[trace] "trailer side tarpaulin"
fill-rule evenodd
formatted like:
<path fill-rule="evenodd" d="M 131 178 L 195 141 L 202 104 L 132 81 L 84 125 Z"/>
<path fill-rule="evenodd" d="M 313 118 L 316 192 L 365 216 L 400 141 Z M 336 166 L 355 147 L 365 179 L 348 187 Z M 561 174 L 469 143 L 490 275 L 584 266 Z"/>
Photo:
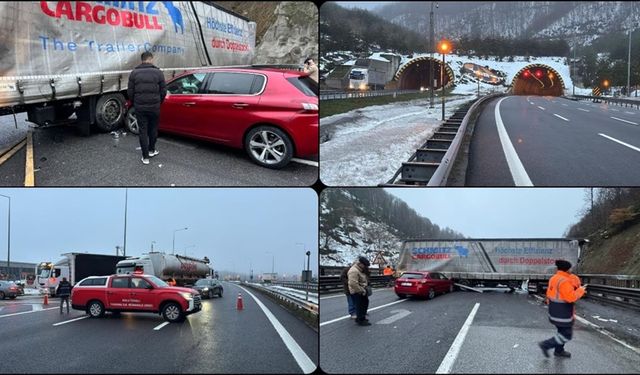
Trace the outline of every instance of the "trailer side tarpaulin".
<path fill-rule="evenodd" d="M 198 2 L 160 1 L 37 1 L 17 2 L 0 2 L 0 106 L 34 103 L 54 99 L 61 99 L 126 89 L 128 74 L 140 61 L 140 55 L 147 50 L 155 54 L 155 65 L 163 69 L 174 70 L 206 66 L 248 65 L 252 63 L 255 46 L 256 24 L 213 6 Z"/>
<path fill-rule="evenodd" d="M 579 243 L 575 240 L 547 239 L 545 240 L 453 240 L 431 241 L 405 241 L 399 259 L 398 270 L 419 270 L 445 272 L 507 273 L 515 273 L 553 274 L 556 270 L 555 259 L 565 259 L 576 265 L 578 261 L 579 251 Z"/>

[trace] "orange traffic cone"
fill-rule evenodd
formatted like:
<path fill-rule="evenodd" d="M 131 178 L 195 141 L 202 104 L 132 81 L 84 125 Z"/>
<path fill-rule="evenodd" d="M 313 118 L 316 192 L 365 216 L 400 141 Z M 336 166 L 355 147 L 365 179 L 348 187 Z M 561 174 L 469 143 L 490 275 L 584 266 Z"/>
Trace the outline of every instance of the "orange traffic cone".
<path fill-rule="evenodd" d="M 237 310 L 243 310 L 243 302 L 242 298 L 241 293 L 238 293 L 237 302 Z"/>
<path fill-rule="evenodd" d="M 47 305 L 49 304 L 48 299 L 48 293 L 47 291 L 44 295 L 44 300 L 43 305 Z"/>

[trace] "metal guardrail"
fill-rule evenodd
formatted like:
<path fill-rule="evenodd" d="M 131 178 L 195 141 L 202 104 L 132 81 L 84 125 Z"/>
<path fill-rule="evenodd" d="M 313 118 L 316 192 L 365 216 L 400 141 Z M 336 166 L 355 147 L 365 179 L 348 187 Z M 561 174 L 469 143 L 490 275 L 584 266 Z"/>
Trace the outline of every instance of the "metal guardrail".
<path fill-rule="evenodd" d="M 308 283 L 297 281 L 280 281 L 282 282 L 277 282 L 265 283 L 265 285 L 273 285 L 286 287 L 305 291 L 307 290 L 315 292 L 318 290 L 318 283 L 316 282 L 311 282 L 307 284 Z M 308 289 L 307 287 L 308 284 Z"/>
<path fill-rule="evenodd" d="M 401 180 L 405 181 L 405 172 L 409 175 L 410 182 L 417 185 L 436 186 L 445 186 L 454 164 L 468 125 L 478 107 L 487 101 L 503 95 L 505 93 L 493 93 L 476 100 L 467 108 L 463 107 L 442 124 L 434 133 L 398 170 L 388 182 L 378 186 L 390 186 L 398 184 L 398 177 L 402 175 Z"/>
<path fill-rule="evenodd" d="M 375 90 L 371 91 L 363 91 L 341 92 L 320 92 L 320 100 L 337 100 L 357 98 L 373 97 L 393 95 L 407 94 L 424 92 L 426 93 L 429 91 L 415 90 Z"/>
<path fill-rule="evenodd" d="M 316 304 L 309 302 L 304 299 L 267 288 L 259 284 L 253 283 L 246 283 L 242 284 L 260 291 L 282 301 L 290 305 L 294 305 L 311 313 L 318 316 L 319 311 L 318 304 Z"/>
<path fill-rule="evenodd" d="M 634 288 L 627 288 L 593 284 L 589 284 L 586 290 L 586 294 L 589 299 L 593 299 L 608 304 L 612 304 L 618 306 L 640 310 L 640 289 Z"/>
<path fill-rule="evenodd" d="M 573 98 L 589 100 L 598 100 L 608 104 L 613 104 L 622 106 L 627 107 L 636 107 L 640 110 L 640 100 L 624 99 L 615 98 L 609 97 L 596 96 L 574 95 Z"/>
<path fill-rule="evenodd" d="M 319 294 L 325 294 L 343 291 L 343 285 L 341 281 L 339 276 L 325 276 L 320 278 L 319 289 Z M 386 276 L 382 275 L 372 275 L 369 280 L 371 287 L 384 287 L 388 285 L 388 280 Z"/>

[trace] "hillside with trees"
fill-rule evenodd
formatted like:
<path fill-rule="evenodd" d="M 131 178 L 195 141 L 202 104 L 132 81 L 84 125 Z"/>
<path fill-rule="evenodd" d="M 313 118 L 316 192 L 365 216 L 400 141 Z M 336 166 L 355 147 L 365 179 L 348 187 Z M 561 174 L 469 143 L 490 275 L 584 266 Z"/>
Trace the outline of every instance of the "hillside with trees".
<path fill-rule="evenodd" d="M 586 238 L 590 241 L 582 257 L 580 273 L 597 273 L 640 275 L 640 189 L 634 188 L 607 188 L 599 189 L 593 188 L 585 190 L 585 207 L 578 222 L 569 228 L 565 234 L 567 237 Z"/>

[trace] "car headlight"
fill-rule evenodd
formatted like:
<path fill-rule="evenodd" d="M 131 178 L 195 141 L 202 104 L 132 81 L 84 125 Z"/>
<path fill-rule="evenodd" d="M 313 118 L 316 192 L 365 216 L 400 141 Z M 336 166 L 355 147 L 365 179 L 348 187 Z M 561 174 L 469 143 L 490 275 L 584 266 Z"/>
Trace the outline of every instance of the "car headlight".
<path fill-rule="evenodd" d="M 180 295 L 187 300 L 193 299 L 193 294 L 186 292 L 181 292 Z"/>
<path fill-rule="evenodd" d="M 205 292 L 209 290 L 209 289 L 210 288 L 206 287 L 204 288 L 203 289 L 204 293 Z"/>

